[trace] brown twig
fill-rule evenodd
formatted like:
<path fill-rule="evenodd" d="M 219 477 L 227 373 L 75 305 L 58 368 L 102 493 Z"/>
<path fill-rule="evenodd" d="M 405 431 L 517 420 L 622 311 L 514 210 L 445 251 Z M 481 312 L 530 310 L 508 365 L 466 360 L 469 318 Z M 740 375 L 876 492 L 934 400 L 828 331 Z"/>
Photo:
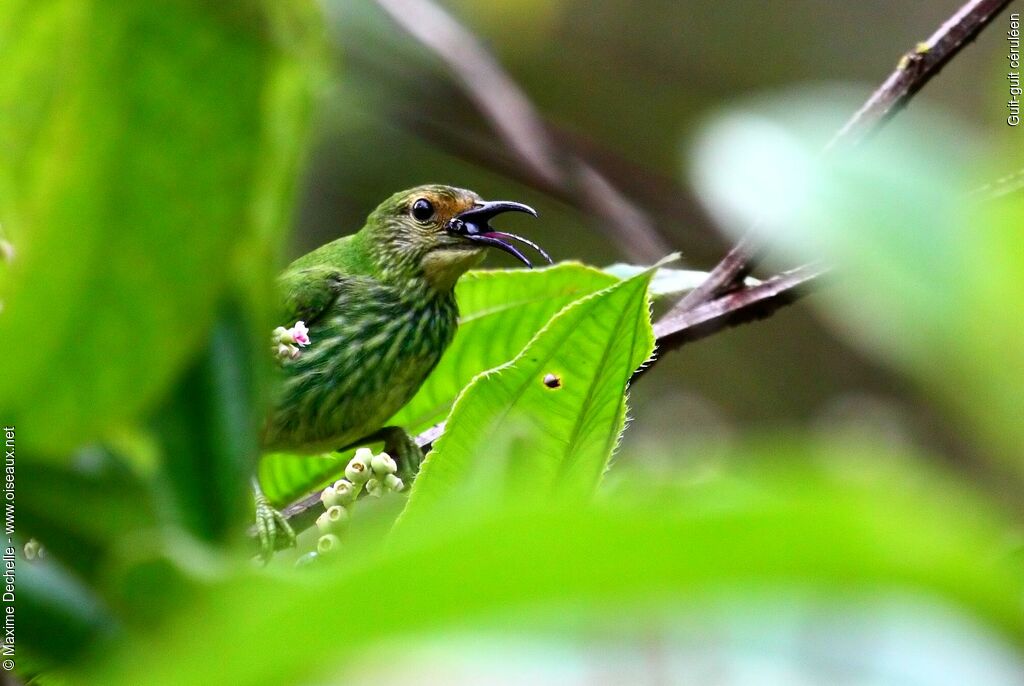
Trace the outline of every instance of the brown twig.
<path fill-rule="evenodd" d="M 1013 0 L 972 0 L 964 5 L 924 42 L 903 56 L 894 71 L 833 137 L 825 147 L 825 152 L 829 152 L 841 145 L 854 145 L 878 130 L 894 115 L 933 77 L 989 24 Z M 700 306 L 736 287 L 750 273 L 758 255 L 752 248 L 752 236 L 756 234 L 756 225 L 711 271 L 706 282 L 683 298 L 667 316 L 674 317 Z"/>
<path fill-rule="evenodd" d="M 1013 0 L 972 0 L 965 4 L 927 39 L 902 57 L 895 70 L 835 135 L 826 146 L 826 152 L 840 144 L 856 144 L 875 131 L 895 114 L 964 47 L 975 39 L 980 33 Z"/>
<path fill-rule="evenodd" d="M 740 284 L 753 269 L 754 263 L 752 244 L 755 231 L 751 231 L 735 245 L 730 250 L 715 266 L 703 283 L 683 297 L 671 311 L 665 315 L 665 319 L 677 317 L 719 296 L 735 285 Z"/>
<path fill-rule="evenodd" d="M 793 302 L 809 292 L 811 283 L 826 273 L 827 269 L 821 265 L 805 265 L 750 286 L 746 286 L 688 311 L 664 316 L 655 323 L 654 332 L 661 352 L 679 347 L 730 327 L 770 316 L 778 309 Z"/>

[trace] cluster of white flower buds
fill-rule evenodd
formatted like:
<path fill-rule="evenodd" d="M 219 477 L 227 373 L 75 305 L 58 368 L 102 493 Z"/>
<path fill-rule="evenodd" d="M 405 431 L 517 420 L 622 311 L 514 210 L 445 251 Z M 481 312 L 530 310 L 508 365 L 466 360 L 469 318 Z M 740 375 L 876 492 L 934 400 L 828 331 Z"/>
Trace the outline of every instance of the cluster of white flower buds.
<path fill-rule="evenodd" d="M 359 448 L 347 466 L 344 478 L 325 488 L 321 495 L 321 500 L 325 507 L 325 512 L 318 517 L 316 524 L 321 535 L 317 543 L 317 552 L 321 555 L 326 554 L 337 548 L 340 543 L 339 535 L 344 532 L 350 517 L 350 512 L 363 490 L 370 496 L 379 497 L 387 492 L 399 492 L 405 489 L 405 483 L 397 475 L 397 463 L 385 451 L 375 455 L 368 448 Z"/>
<path fill-rule="evenodd" d="M 290 329 L 282 326 L 277 327 L 272 333 L 272 350 L 279 362 L 291 359 L 295 359 L 300 355 L 300 348 L 310 345 L 308 330 L 303 321 L 299 320 Z"/>

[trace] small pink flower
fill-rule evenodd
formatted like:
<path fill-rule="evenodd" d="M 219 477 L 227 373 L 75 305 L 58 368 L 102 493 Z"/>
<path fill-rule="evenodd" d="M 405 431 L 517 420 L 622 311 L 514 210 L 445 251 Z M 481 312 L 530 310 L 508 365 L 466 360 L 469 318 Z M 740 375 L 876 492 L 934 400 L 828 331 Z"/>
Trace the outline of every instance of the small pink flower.
<path fill-rule="evenodd" d="M 297 359 L 300 354 L 300 347 L 308 346 L 311 341 L 308 334 L 308 330 L 303 321 L 297 321 L 291 329 L 279 325 L 272 333 L 272 349 L 279 362 Z"/>
<path fill-rule="evenodd" d="M 290 329 L 290 333 L 295 344 L 304 347 L 310 344 L 310 340 L 308 336 L 308 329 L 302 320 L 296 322 L 294 326 Z"/>

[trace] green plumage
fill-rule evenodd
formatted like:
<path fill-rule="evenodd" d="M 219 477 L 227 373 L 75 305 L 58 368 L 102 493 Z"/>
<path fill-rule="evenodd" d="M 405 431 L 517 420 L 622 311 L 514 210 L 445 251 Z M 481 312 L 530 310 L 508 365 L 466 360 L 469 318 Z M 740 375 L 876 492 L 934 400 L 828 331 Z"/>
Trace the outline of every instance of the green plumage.
<path fill-rule="evenodd" d="M 284 305 L 281 323 L 288 326 L 301 319 L 309 329 L 310 344 L 295 359 L 284 361 L 273 408 L 264 430 L 263 442 L 266 449 L 313 453 L 345 448 L 379 430 L 416 392 L 454 337 L 458 315 L 453 289 L 458 277 L 479 261 L 483 248 L 452 237 L 446 229 L 451 217 L 474 206 L 481 199 L 473 192 L 442 186 L 425 186 L 397 193 L 379 206 L 357 234 L 333 241 L 294 261 L 279 278 Z M 426 199 L 435 210 L 429 221 L 418 221 L 410 214 L 413 203 Z"/>
<path fill-rule="evenodd" d="M 306 452 L 322 452 L 346 447 L 376 431 L 414 395 L 451 341 L 456 329 L 458 312 L 452 291 L 439 292 L 423 284 L 403 285 L 383 282 L 366 276 L 345 276 L 338 272 L 319 269 L 289 271 L 285 277 L 297 280 L 316 278 L 330 294 L 316 293 L 315 298 L 325 301 L 313 320 L 307 322 L 311 344 L 296 359 L 284 361 L 279 393 L 263 439 L 267 448 Z"/>
<path fill-rule="evenodd" d="M 481 261 L 485 247 L 499 248 L 530 264 L 509 239 L 537 248 L 524 238 L 491 229 L 487 220 L 504 211 L 535 212 L 527 206 L 509 202 L 484 203 L 474 192 L 437 185 L 419 187 L 395 194 L 376 208 L 358 233 L 331 242 L 293 261 L 280 277 L 282 333 L 297 342 L 293 348 L 285 344 L 275 396 L 261 436 L 264 449 L 312 454 L 347 448 L 381 439 L 398 464 L 399 475 L 408 481 L 414 477 L 421 457 L 419 449 L 404 429 L 384 425 L 417 392 L 454 337 L 459 316 L 453 289 L 459 277 Z M 262 554 L 266 560 L 281 537 L 294 544 L 294 532 L 281 513 L 271 508 L 255 480 L 257 530 Z M 301 321 L 308 327 L 308 344 L 295 338 L 295 323 Z"/>

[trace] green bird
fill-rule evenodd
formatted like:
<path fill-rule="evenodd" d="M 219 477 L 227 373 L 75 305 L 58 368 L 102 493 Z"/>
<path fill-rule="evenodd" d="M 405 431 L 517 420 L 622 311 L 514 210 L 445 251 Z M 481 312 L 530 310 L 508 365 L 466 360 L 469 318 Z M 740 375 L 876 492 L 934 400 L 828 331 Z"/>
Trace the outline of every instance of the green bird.
<path fill-rule="evenodd" d="M 302 348 L 286 346 L 277 392 L 262 432 L 262 445 L 267 450 L 315 454 L 384 440 L 385 449 L 399 464 L 399 474 L 407 483 L 417 472 L 422 453 L 405 429 L 384 424 L 414 396 L 453 339 L 459 320 L 454 288 L 461 275 L 481 262 L 488 247 L 502 250 L 533 267 L 513 241 L 535 248 L 550 264 L 548 254 L 527 239 L 493 229 L 488 222 L 502 212 L 515 211 L 537 216 L 531 206 L 509 201 L 485 202 L 473 191 L 442 185 L 425 185 L 394 194 L 374 209 L 359 232 L 326 244 L 292 262 L 279 278 L 285 323 L 304 322 L 309 344 Z M 264 556 L 272 554 L 278 534 L 293 545 L 294 534 L 284 517 L 270 506 L 254 479 L 261 550 Z"/>

